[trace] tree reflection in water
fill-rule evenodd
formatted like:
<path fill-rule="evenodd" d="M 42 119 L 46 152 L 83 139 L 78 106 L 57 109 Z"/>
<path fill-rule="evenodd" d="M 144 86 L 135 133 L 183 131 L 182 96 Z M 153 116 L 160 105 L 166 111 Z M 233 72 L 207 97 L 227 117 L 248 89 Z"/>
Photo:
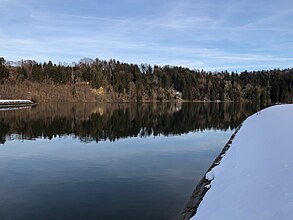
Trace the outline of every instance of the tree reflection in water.
<path fill-rule="evenodd" d="M 250 103 L 165 103 L 141 104 L 135 103 L 129 104 L 108 104 L 86 103 L 42 103 L 30 109 L 0 111 L 0 143 L 5 143 L 6 139 L 25 139 L 46 138 L 51 139 L 56 136 L 73 135 L 79 138 L 82 142 L 86 142 L 106 140 L 114 141 L 123 138 L 140 136 L 144 137 L 152 135 L 178 135 L 194 131 L 202 131 L 212 129 L 223 130 L 234 129 L 248 116 L 257 111 L 258 107 Z"/>

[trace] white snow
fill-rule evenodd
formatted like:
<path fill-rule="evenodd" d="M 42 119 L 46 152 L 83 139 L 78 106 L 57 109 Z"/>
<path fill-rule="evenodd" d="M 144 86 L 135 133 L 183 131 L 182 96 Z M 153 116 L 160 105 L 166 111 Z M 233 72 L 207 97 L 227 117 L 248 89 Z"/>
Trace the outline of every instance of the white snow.
<path fill-rule="evenodd" d="M 211 186 L 211 184 L 206 185 L 203 187 L 207 188 L 210 188 Z"/>
<path fill-rule="evenodd" d="M 30 104 L 34 103 L 30 100 L 0 100 L 0 104 L 13 104 L 26 103 Z"/>
<path fill-rule="evenodd" d="M 206 174 L 205 178 L 208 180 L 210 180 L 210 181 L 214 179 L 214 169 L 213 169 L 207 173 Z"/>
<path fill-rule="evenodd" d="M 219 165 L 213 168 L 206 176 L 208 179 L 212 178 L 211 187 L 205 195 L 195 215 L 191 220 L 286 220 L 293 219 L 293 105 L 278 105 L 266 109 L 247 118 L 238 132 L 229 149 Z"/>

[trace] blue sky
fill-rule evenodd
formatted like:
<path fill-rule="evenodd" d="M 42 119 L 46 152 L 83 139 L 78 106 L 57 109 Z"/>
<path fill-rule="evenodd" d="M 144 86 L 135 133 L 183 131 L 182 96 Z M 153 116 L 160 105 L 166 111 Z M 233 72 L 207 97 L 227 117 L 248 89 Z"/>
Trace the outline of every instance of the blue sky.
<path fill-rule="evenodd" d="M 131 63 L 144 63 L 164 65 L 178 65 L 196 69 L 237 71 L 293 67 L 293 0 L 204 0 L 125 0 L 119 1 L 109 0 L 105 1 L 82 0 L 0 0 L 0 56 L 4 56 L 8 60 L 34 59 L 40 62 L 51 60 L 56 63 L 60 61 L 70 63 L 85 57 L 96 58 L 108 60 L 112 58 Z"/>

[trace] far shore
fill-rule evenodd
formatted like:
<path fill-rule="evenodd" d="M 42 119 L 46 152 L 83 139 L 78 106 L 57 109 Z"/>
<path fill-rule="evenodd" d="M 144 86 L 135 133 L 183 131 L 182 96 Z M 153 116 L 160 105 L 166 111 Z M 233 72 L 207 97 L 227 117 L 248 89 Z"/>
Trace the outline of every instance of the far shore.
<path fill-rule="evenodd" d="M 217 101 L 205 100 L 161 100 L 163 101 L 157 100 L 144 100 L 140 101 L 132 100 L 114 100 L 110 101 L 90 100 L 66 100 L 62 101 L 58 100 L 49 100 L 43 101 L 44 100 L 36 102 L 32 101 L 34 105 L 38 103 L 60 103 L 64 102 L 73 103 L 248 103 L 248 101 L 231 101 L 225 100 L 227 101 L 223 101 L 215 100 Z M 0 105 L 2 105 L 2 104 L 0 99 Z M 8 104 L 3 104 L 3 105 L 7 105 Z"/>

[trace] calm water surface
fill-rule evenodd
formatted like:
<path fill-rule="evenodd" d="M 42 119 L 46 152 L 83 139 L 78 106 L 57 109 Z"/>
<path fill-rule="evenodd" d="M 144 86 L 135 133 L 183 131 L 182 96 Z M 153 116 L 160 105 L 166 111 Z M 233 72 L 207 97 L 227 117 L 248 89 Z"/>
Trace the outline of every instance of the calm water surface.
<path fill-rule="evenodd" d="M 230 137 L 236 127 L 249 115 L 256 111 L 256 107 L 242 104 L 205 103 L 165 104 L 108 104 L 103 105 L 90 103 L 86 104 L 53 103 L 41 104 L 33 108 L 17 110 L 0 110 L 0 219 L 25 219 L 127 219 L 148 219 L 163 220 L 175 219 L 179 216 L 197 183 Z"/>

